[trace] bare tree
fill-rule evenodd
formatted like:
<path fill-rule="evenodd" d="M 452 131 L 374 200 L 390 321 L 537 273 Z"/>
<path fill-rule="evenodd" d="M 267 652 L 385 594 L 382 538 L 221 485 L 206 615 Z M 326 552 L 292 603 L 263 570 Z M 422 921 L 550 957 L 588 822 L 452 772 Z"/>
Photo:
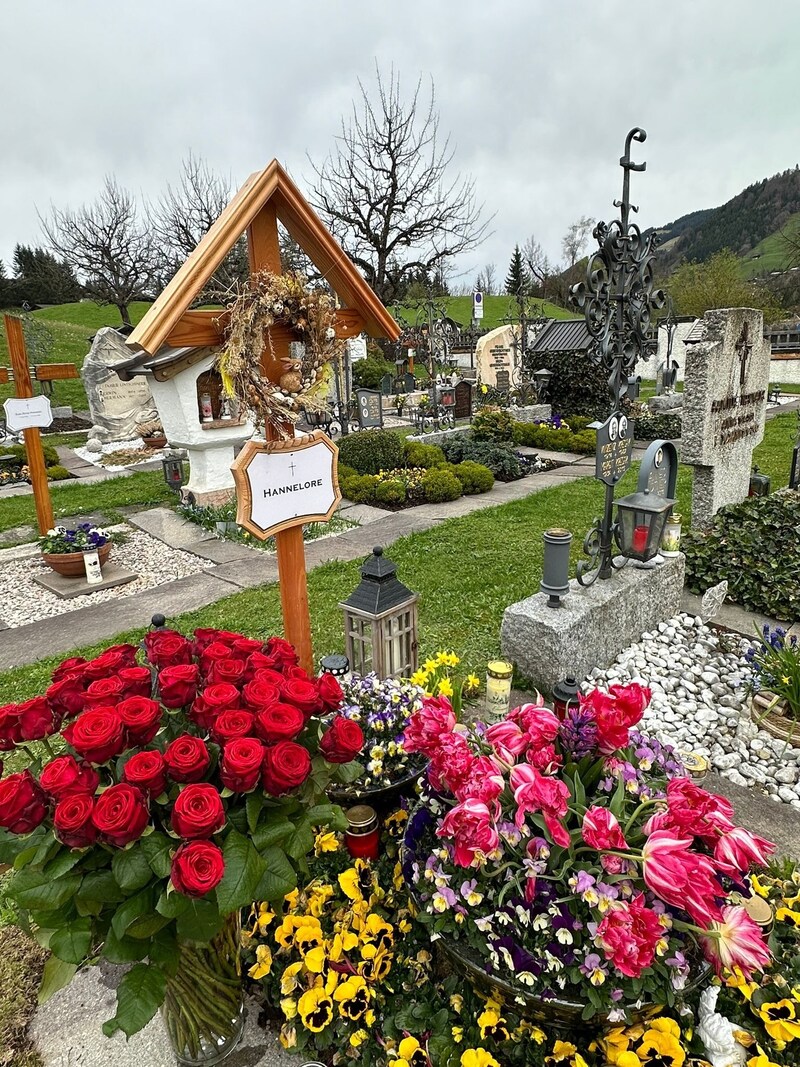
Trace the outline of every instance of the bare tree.
<path fill-rule="evenodd" d="M 495 295 L 497 291 L 497 275 L 495 263 L 487 263 L 483 269 L 484 291 L 486 295 Z"/>
<path fill-rule="evenodd" d="M 582 216 L 569 226 L 562 240 L 562 251 L 568 268 L 570 272 L 581 257 L 594 226 L 594 222 L 590 217 Z"/>
<path fill-rule="evenodd" d="M 487 222 L 481 222 L 483 205 L 476 202 L 474 180 L 457 174 L 451 178 L 454 153 L 447 138 L 440 142 L 433 81 L 424 100 L 421 79 L 408 99 L 402 98 L 399 75 L 392 69 L 386 82 L 376 64 L 377 95 L 374 100 L 359 80 L 360 98 L 354 101 L 351 117 L 343 119 L 335 150 L 319 166 L 310 160 L 315 176 L 311 199 L 335 235 L 381 299 L 387 304 L 403 292 L 408 278 L 422 271 L 440 270 L 455 257 L 479 245 L 487 235 Z"/>
<path fill-rule="evenodd" d="M 543 300 L 547 295 L 547 289 L 548 281 L 561 270 L 558 265 L 551 262 L 539 242 L 535 240 L 535 235 L 531 234 L 525 242 L 522 248 L 522 252 L 525 265 L 535 286 L 539 289 Z"/>
<path fill-rule="evenodd" d="M 129 305 L 132 300 L 148 295 L 152 289 L 156 269 L 154 247 L 154 237 L 142 216 L 132 195 L 118 184 L 114 176 L 106 176 L 101 193 L 93 203 L 74 210 L 68 208 L 60 209 L 52 206 L 48 219 L 39 216 L 45 234 L 52 248 L 69 263 L 83 279 L 87 294 L 99 303 L 112 305 L 118 308 L 123 324 L 130 325 Z"/>

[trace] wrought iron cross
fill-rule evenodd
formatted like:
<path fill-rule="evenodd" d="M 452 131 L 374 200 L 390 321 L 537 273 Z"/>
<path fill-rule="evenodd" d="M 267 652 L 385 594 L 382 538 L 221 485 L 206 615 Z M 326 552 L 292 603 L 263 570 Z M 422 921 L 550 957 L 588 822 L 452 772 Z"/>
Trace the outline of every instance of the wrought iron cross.
<path fill-rule="evenodd" d="M 740 376 L 739 381 L 740 389 L 744 390 L 747 372 L 747 363 L 752 351 L 753 345 L 749 337 L 749 324 L 744 322 L 740 336 L 736 344 L 735 349 L 740 361 Z"/>

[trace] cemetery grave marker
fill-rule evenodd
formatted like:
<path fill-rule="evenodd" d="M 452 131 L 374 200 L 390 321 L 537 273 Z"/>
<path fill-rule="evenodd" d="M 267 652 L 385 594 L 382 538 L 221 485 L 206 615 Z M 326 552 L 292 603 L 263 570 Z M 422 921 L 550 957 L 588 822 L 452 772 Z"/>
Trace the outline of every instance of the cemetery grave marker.
<path fill-rule="evenodd" d="M 465 380 L 461 380 L 454 388 L 454 396 L 455 400 L 454 415 L 456 419 L 471 418 L 472 413 L 473 395 L 473 387 L 471 383 Z"/>
<path fill-rule="evenodd" d="M 380 391 L 365 389 L 356 390 L 358 418 L 360 428 L 382 428 L 383 424 L 382 395 Z"/>

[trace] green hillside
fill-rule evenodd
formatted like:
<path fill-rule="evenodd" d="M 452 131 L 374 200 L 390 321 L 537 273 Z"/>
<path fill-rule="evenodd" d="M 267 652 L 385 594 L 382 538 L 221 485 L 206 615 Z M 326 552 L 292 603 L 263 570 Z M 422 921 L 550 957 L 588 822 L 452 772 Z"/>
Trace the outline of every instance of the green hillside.
<path fill-rule="evenodd" d="M 795 212 L 780 230 L 773 233 L 758 243 L 751 252 L 744 256 L 742 262 L 742 275 L 747 278 L 751 278 L 787 269 L 798 264 L 791 262 L 791 254 L 784 235 L 800 237 L 800 212 Z"/>
<path fill-rule="evenodd" d="M 484 297 L 484 317 L 481 323 L 482 329 L 492 329 L 503 324 L 511 316 L 516 317 L 516 302 L 507 294 Z M 448 316 L 465 327 L 470 325 L 472 313 L 472 295 L 444 297 L 436 302 L 446 306 Z M 550 318 L 561 319 L 570 319 L 578 317 L 573 313 L 547 301 L 531 300 L 534 312 Z M 401 306 L 397 308 L 389 308 L 390 312 L 398 311 L 409 322 L 413 324 L 420 312 L 417 308 Z"/>
<path fill-rule="evenodd" d="M 85 300 L 75 303 L 55 305 L 34 312 L 35 317 L 47 322 L 57 322 L 78 325 L 94 331 L 104 326 L 118 327 L 121 323 L 119 312 L 113 306 L 101 306 L 92 301 Z M 129 306 L 132 324 L 136 325 L 151 305 L 147 302 L 132 302 Z"/>

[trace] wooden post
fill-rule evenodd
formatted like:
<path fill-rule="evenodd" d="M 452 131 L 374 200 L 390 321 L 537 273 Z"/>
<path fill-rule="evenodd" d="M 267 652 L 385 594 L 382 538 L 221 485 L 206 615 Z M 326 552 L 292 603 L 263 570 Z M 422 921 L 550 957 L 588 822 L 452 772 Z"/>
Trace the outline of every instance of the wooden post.
<path fill-rule="evenodd" d="M 34 427 L 23 431 L 38 523 L 40 534 L 45 535 L 54 525 L 54 518 L 39 428 Z M 17 397 L 24 399 L 34 397 L 28 362 L 23 329 L 21 320 L 4 314 L 4 321 L 8 342 L 9 352 Z"/>
<path fill-rule="evenodd" d="M 315 672 L 313 654 L 302 526 L 296 526 L 275 534 L 280 594 L 285 637 L 295 647 L 302 667 L 312 676 Z M 254 218 L 247 232 L 250 273 L 267 270 L 279 275 L 281 269 L 276 210 L 274 204 L 268 202 Z M 289 355 L 289 336 L 276 330 L 270 348 L 264 351 L 262 373 L 276 383 L 285 369 L 283 362 Z M 269 425 L 266 430 L 267 440 L 275 440 L 277 435 Z"/>

